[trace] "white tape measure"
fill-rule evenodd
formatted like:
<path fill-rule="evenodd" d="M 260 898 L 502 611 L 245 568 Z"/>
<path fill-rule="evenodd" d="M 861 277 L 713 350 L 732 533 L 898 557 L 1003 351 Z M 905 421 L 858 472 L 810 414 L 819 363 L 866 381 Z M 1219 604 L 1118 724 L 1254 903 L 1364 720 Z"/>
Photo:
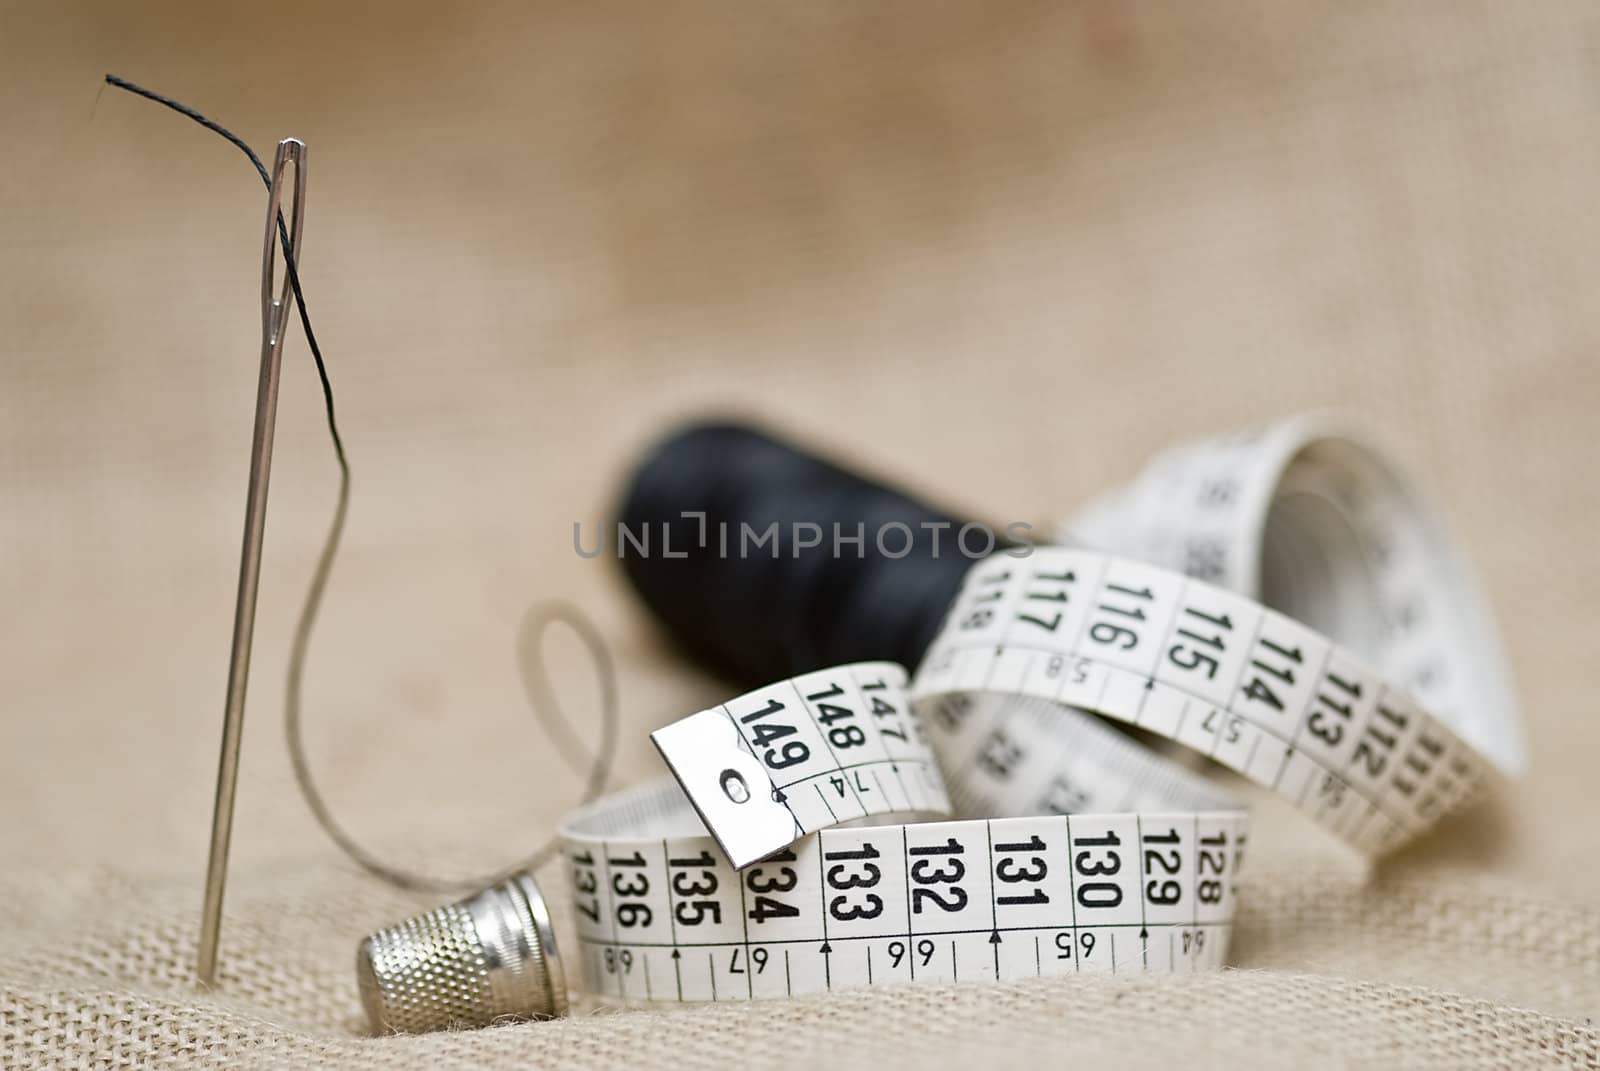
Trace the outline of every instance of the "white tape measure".
<path fill-rule="evenodd" d="M 1471 746 L 1351 653 L 1282 615 L 1211 585 L 1159 568 L 1074 548 L 1039 548 L 1027 559 L 996 559 L 973 568 L 912 689 L 919 702 L 978 691 L 1031 696 L 1101 714 L 1187 746 L 1282 794 L 1360 850 L 1373 854 L 1390 849 L 1452 810 L 1479 787 L 1485 765 Z"/>
<path fill-rule="evenodd" d="M 1523 762 L 1519 724 L 1498 645 L 1471 583 L 1427 510 L 1373 453 L 1305 419 L 1257 433 L 1186 447 L 1160 459 L 1132 485 L 1094 504 L 1065 527 L 1068 539 L 1114 549 L 1119 557 L 1076 548 L 1023 548 L 974 565 L 908 692 L 917 712 L 908 711 L 897 666 L 842 666 L 764 688 L 653 734 L 677 781 L 593 804 L 564 825 L 588 988 L 616 998 L 652 1000 L 746 999 L 892 981 L 1022 977 L 1071 971 L 1190 970 L 1223 962 L 1247 823 L 1238 807 L 1183 767 L 1107 727 L 1086 710 L 1186 746 L 1282 794 L 1362 853 L 1391 851 L 1481 788 L 1488 762 L 1515 773 Z M 861 824 L 949 814 L 952 797 L 962 822 Z"/>
<path fill-rule="evenodd" d="M 1159 457 L 1133 482 L 1102 497 L 1065 522 L 1058 533 L 1062 543 L 1079 543 L 1175 570 L 1253 598 L 1322 633 L 1370 662 L 1392 687 L 1403 688 L 1502 771 L 1515 776 L 1525 768 L 1525 747 L 1511 679 L 1496 630 L 1466 566 L 1428 504 L 1380 456 L 1321 417 L 1300 417 L 1257 431 L 1184 445 Z"/>
<path fill-rule="evenodd" d="M 900 667 L 877 662 L 837 667 L 771 686 L 680 721 L 654 736 L 678 780 L 598 802 L 569 819 L 562 832 L 573 881 L 584 975 L 589 989 L 615 998 L 646 1000 L 743 1000 L 892 982 L 1029 977 L 1084 971 L 1196 970 L 1222 963 L 1230 930 L 1247 817 L 1181 770 L 1090 723 L 1086 737 L 1099 736 L 1093 780 L 1166 804 L 1168 809 L 1136 814 L 1050 814 L 1049 806 L 1073 799 L 1043 767 L 1035 785 L 1043 807 L 979 820 L 827 828 L 846 820 L 949 812 L 943 784 L 905 700 Z M 1033 738 L 1041 756 L 1059 752 L 1058 724 L 1034 711 Z"/>

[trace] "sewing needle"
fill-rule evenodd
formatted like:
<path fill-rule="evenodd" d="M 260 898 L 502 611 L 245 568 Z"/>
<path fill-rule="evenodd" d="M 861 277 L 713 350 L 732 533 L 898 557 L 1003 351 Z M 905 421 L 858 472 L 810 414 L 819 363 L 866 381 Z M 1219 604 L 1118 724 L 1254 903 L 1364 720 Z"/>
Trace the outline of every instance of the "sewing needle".
<path fill-rule="evenodd" d="M 283 338 L 290 312 L 288 277 L 274 295 L 275 260 L 282 223 L 280 210 L 286 165 L 294 163 L 293 202 L 285 240 L 299 264 L 306 178 L 306 147 L 302 141 L 290 137 L 279 142 L 274 159 L 264 239 L 262 273 L 262 339 L 258 391 L 223 726 L 197 963 L 198 979 L 209 988 L 215 981 L 219 934 L 236 793 L 246 691 L 254 625 L 279 386 Z"/>

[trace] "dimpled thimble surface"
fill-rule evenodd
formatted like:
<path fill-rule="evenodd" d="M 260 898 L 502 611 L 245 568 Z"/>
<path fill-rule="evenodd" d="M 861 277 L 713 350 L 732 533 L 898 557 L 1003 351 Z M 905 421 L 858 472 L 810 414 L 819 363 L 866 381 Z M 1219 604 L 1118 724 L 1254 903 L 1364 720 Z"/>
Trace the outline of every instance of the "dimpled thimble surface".
<path fill-rule="evenodd" d="M 374 1032 L 418 1033 L 453 1027 L 478 1027 L 502 1020 L 558 1017 L 568 1011 L 564 974 L 544 901 L 530 874 L 523 873 L 496 884 L 468 898 L 413 917 L 366 937 L 357 949 L 357 975 L 363 1001 Z"/>

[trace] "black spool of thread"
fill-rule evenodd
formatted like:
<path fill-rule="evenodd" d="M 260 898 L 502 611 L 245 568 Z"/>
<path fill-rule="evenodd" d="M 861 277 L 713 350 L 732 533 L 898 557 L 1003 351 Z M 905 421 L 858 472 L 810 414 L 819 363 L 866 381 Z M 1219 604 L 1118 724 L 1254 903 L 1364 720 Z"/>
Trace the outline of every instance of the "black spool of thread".
<path fill-rule="evenodd" d="M 706 667 L 743 685 L 755 686 L 842 662 L 887 659 L 914 669 L 933 637 L 972 560 L 957 542 L 965 521 L 755 429 L 728 423 L 704 423 L 679 430 L 654 447 L 637 468 L 626 491 L 617 520 L 635 539 L 648 532 L 648 554 L 618 540 L 616 549 L 630 582 L 676 642 Z M 971 531 L 967 548 L 978 554 L 988 545 L 990 528 Z M 996 550 L 1012 545 L 998 532 Z M 805 546 L 820 530 L 820 546 Z M 845 539 L 835 546 L 835 527 Z"/>

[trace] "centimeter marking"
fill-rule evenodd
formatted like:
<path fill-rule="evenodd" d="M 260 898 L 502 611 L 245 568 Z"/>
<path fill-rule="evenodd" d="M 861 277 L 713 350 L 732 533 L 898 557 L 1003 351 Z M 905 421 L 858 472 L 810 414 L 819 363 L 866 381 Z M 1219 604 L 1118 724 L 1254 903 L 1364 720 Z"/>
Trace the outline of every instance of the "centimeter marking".
<path fill-rule="evenodd" d="M 1001 934 L 1011 939 L 996 946 L 987 930 L 929 935 L 834 939 L 825 953 L 819 941 L 780 940 L 754 946 L 750 954 L 738 943 L 698 943 L 690 945 L 628 944 L 582 939 L 587 987 L 594 993 L 641 1001 L 719 1002 L 769 999 L 844 988 L 915 982 L 952 982 L 964 979 L 1003 980 L 1085 973 L 1134 973 L 1195 973 L 1220 967 L 1232 932 L 1229 924 L 1192 926 L 1160 925 L 1134 934 L 1135 923 L 1080 928 L 1004 929 Z M 655 989 L 650 978 L 662 956 L 672 960 L 677 987 L 668 993 Z M 689 949 L 706 954 L 703 960 L 681 954 Z M 783 958 L 783 971 L 776 969 L 779 952 Z M 998 951 L 1020 946 L 1020 954 Z"/>
<path fill-rule="evenodd" d="M 929 744 L 904 692 L 905 670 L 890 663 L 856 663 L 818 671 L 759 689 L 655 731 L 651 739 L 728 857 L 742 867 L 776 851 L 801 835 L 861 818 L 880 815 L 949 814 L 950 802 Z"/>
<path fill-rule="evenodd" d="M 1185 743 L 1311 809 L 1319 821 L 1367 850 L 1386 848 L 1400 835 L 1418 832 L 1470 793 L 1481 772 L 1468 745 L 1350 655 L 1302 626 L 1241 597 L 1168 571 L 1073 549 L 1040 548 L 1027 568 L 1012 561 L 981 563 L 970 572 L 930 656 L 912 686 L 913 701 L 948 692 L 989 689 L 1081 705 Z M 1211 650 L 1167 642 L 1186 613 L 1217 627 Z M 1048 619 L 1023 611 L 1029 599 L 1064 607 Z M 1250 622 L 1248 645 L 1232 646 L 1235 619 Z M 1199 729 L 1187 730 L 1190 707 L 1198 701 L 1207 712 Z M 1224 662 L 1231 662 L 1228 687 L 1219 691 L 1213 683 Z M 1316 659 L 1317 672 L 1301 677 L 1307 647 Z M 1245 754 L 1236 747 L 1247 727 L 1255 731 Z M 1057 631 L 1069 614 L 1074 618 L 1071 631 Z M 1260 747 L 1266 738 L 1276 742 L 1270 753 Z M 1308 803 L 1318 773 L 1323 780 Z"/>
<path fill-rule="evenodd" d="M 568 837 L 567 852 L 580 902 L 579 929 L 591 989 L 628 998 L 698 1000 L 746 999 L 901 980 L 954 980 L 960 977 L 1008 978 L 1092 970 L 1194 970 L 1218 965 L 1226 951 L 1236 894 L 1233 884 L 1247 819 L 1239 812 L 1207 814 L 1072 815 L 827 830 L 797 843 L 793 851 L 737 872 L 715 853 L 711 837 L 666 839 Z M 671 994 L 653 988 L 651 957 L 669 956 L 676 984 Z M 1152 879 L 1151 843 L 1178 865 L 1162 864 L 1164 885 Z M 1212 844 L 1217 879 L 1206 882 L 1202 856 Z M 785 952 L 780 989 L 776 952 Z"/>
<path fill-rule="evenodd" d="M 1338 512 L 1356 545 L 1331 552 L 1356 555 L 1369 580 L 1372 616 L 1352 625 L 1365 635 L 1347 637 L 1359 646 L 1380 648 L 1379 666 L 1388 678 L 1417 694 L 1431 714 L 1460 734 L 1503 771 L 1516 774 L 1525 764 L 1524 745 L 1507 671 L 1482 599 L 1428 505 L 1412 496 L 1384 458 L 1336 424 L 1301 416 L 1242 435 L 1192 442 L 1164 453 L 1130 484 L 1093 502 L 1061 526 L 1062 542 L 1090 542 L 1252 596 L 1261 588 L 1258 554 L 1269 507 L 1290 497 L 1317 499 Z M 1327 611 L 1333 589 L 1300 591 L 1295 603 L 1304 612 Z M 1285 541 L 1284 546 L 1303 553 L 1330 552 L 1316 533 L 1305 533 Z"/>

